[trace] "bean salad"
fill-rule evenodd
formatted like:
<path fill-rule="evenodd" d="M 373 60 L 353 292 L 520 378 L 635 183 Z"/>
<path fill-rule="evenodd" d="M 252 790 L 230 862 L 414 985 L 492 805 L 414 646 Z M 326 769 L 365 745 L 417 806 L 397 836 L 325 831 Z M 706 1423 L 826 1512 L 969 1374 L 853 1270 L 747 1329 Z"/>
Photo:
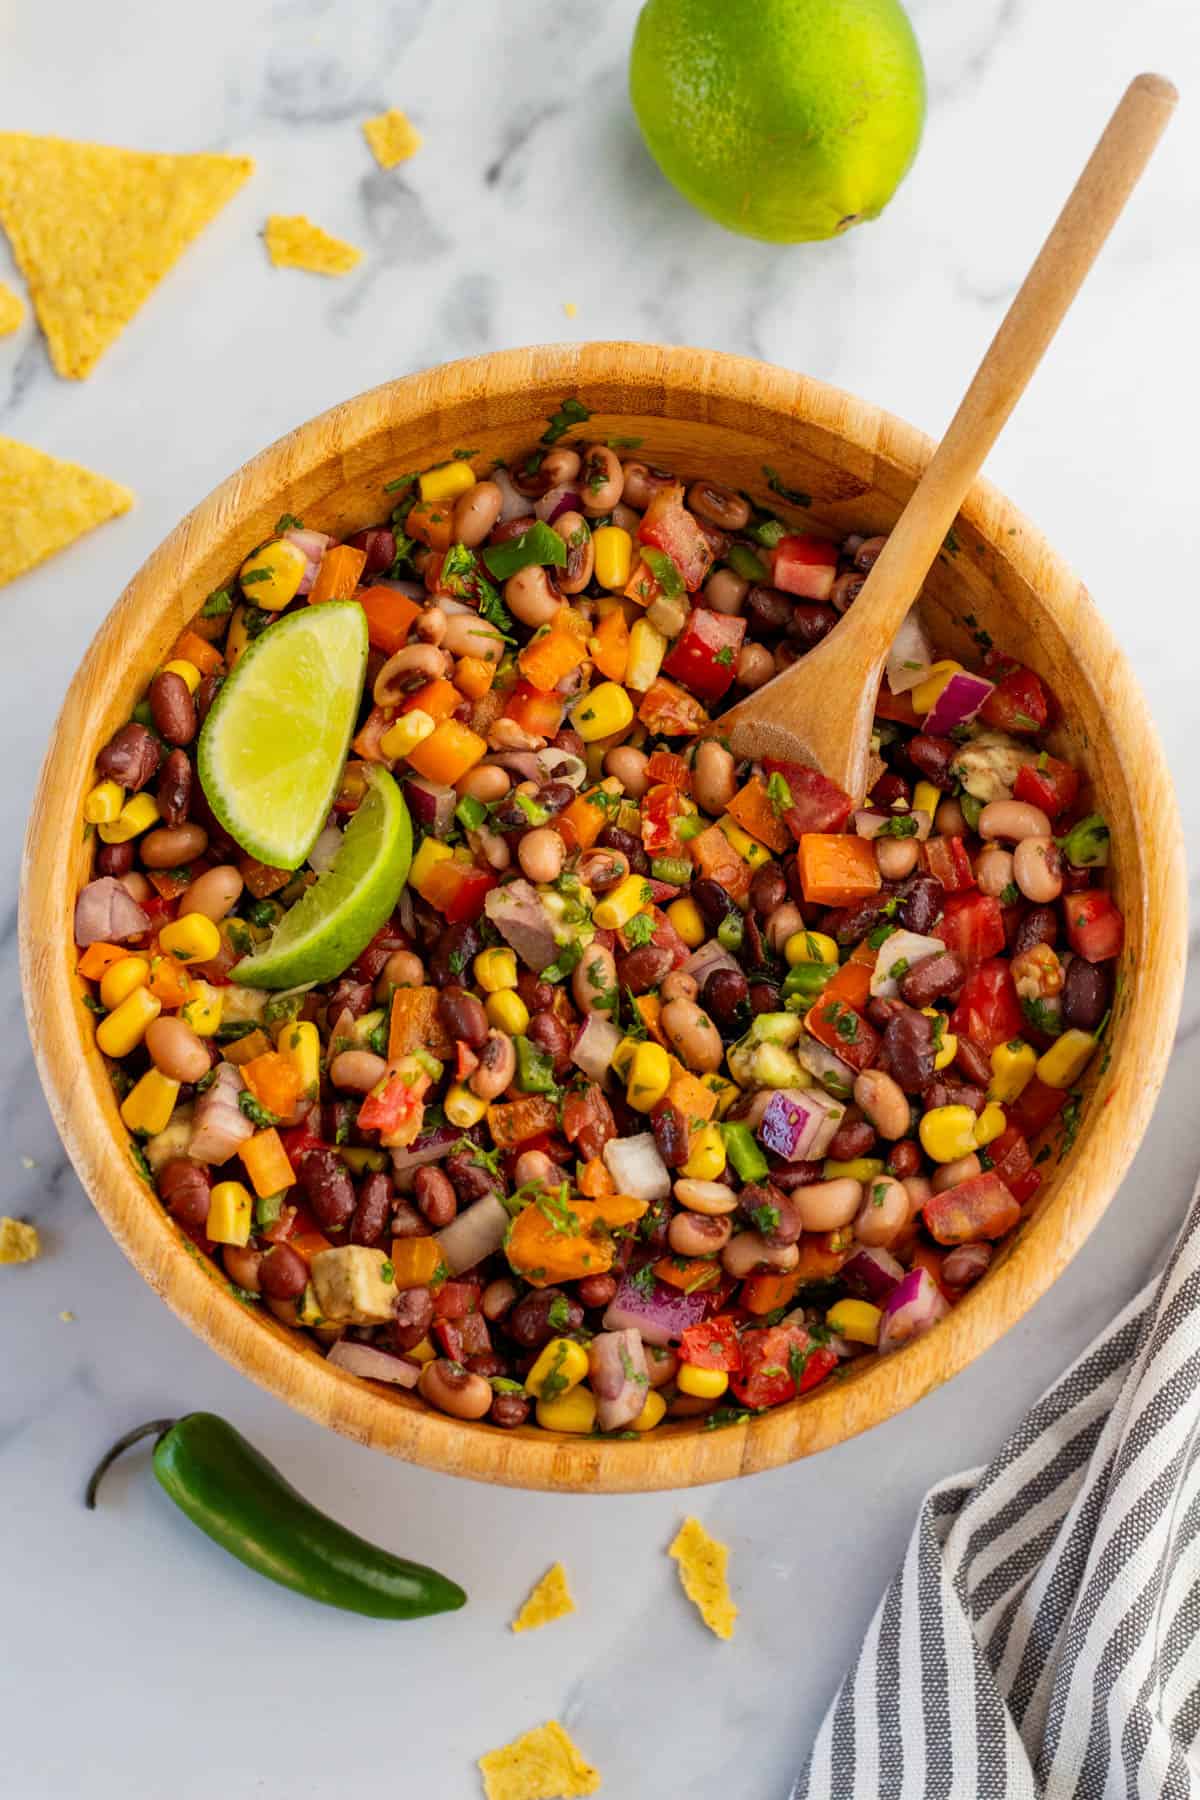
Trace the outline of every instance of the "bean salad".
<path fill-rule="evenodd" d="M 636 441 L 589 442 L 585 407 L 567 399 L 534 449 L 493 467 L 470 450 L 389 483 L 380 523 L 340 542 L 287 516 L 189 623 L 129 720 L 101 750 L 85 809 L 95 863 L 76 905 L 78 964 L 138 1167 L 179 1230 L 217 1263 L 243 1299 L 313 1337 L 343 1371 L 410 1390 L 453 1418 L 571 1433 L 647 1433 L 667 1419 L 737 1420 L 811 1390 L 853 1359 L 891 1352 L 934 1326 L 977 1280 L 1035 1199 L 1046 1158 L 1073 1142 L 1082 1102 L 1078 1082 L 1106 1032 L 1124 923 L 1105 885 L 1110 835 L 1074 766 L 1045 747 L 1056 704 L 1039 676 L 986 642 L 974 670 L 937 653 L 915 611 L 897 637 L 878 699 L 867 800 L 861 806 L 807 766 L 739 762 L 721 738 L 719 712 L 818 644 L 853 602 L 885 539 L 830 539 L 777 515 L 800 501 L 773 478 L 777 511 L 703 474 L 687 479 L 638 459 Z M 210 707 L 246 649 L 284 617 L 331 600 L 362 606 L 371 650 L 353 741 L 324 830 L 299 870 L 260 863 L 222 827 L 201 783 L 196 746 Z M 389 917 L 331 979 L 278 992 L 248 985 L 247 961 L 327 868 L 380 768 L 399 781 L 415 831 L 411 869 Z"/>

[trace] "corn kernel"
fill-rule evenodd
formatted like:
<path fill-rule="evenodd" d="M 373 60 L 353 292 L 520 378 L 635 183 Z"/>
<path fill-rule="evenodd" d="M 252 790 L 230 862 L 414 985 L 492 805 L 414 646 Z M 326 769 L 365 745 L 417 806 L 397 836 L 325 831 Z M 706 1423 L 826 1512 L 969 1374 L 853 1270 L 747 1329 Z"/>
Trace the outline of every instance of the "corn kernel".
<path fill-rule="evenodd" d="M 982 1148 L 1001 1136 L 1007 1126 L 1006 1117 L 1001 1107 L 994 1102 L 988 1102 L 977 1117 L 975 1129 L 975 1144 L 977 1148 Z"/>
<path fill-rule="evenodd" d="M 1017 1100 L 1034 1074 L 1038 1059 L 1036 1049 L 1022 1040 L 1016 1039 L 996 1046 L 991 1053 L 992 1078 L 987 1090 L 987 1100 L 1007 1105 Z"/>
<path fill-rule="evenodd" d="M 180 1088 L 180 1083 L 164 1075 L 156 1068 L 151 1068 L 138 1081 L 125 1098 L 120 1107 L 121 1118 L 130 1131 L 152 1136 L 164 1130 L 170 1120 Z"/>
<path fill-rule="evenodd" d="M 596 1400 L 590 1389 L 580 1385 L 551 1399 L 538 1400 L 536 1407 L 537 1423 L 545 1429 L 587 1436 L 594 1429 L 596 1416 Z"/>
<path fill-rule="evenodd" d="M 148 959 L 130 955 L 122 958 L 107 969 L 101 978 L 99 992 L 102 1005 L 111 1013 L 138 988 L 146 986 L 149 980 L 150 971 Z"/>
<path fill-rule="evenodd" d="M 801 930 L 789 937 L 784 946 L 785 959 L 791 968 L 806 963 L 837 965 L 839 958 L 838 946 L 833 938 L 823 933 L 806 930 Z"/>
<path fill-rule="evenodd" d="M 621 929 L 637 914 L 649 905 L 649 888 L 643 876 L 631 874 L 613 890 L 605 895 L 596 905 L 593 912 L 593 921 L 598 928 L 616 930 Z"/>
<path fill-rule="evenodd" d="M 435 731 L 435 722 L 431 715 L 419 708 L 414 709 L 401 715 L 380 739 L 380 749 L 388 760 L 394 761 L 407 755 Z"/>
<path fill-rule="evenodd" d="M 724 1140 L 717 1125 L 709 1121 L 691 1134 L 688 1157 L 680 1171 L 683 1176 L 696 1180 L 717 1180 L 725 1170 L 727 1157 Z"/>
<path fill-rule="evenodd" d="M 622 528 L 609 525 L 595 531 L 592 538 L 595 558 L 595 577 L 601 586 L 610 590 L 622 590 L 627 586 L 631 572 L 633 541 L 631 535 Z"/>
<path fill-rule="evenodd" d="M 935 1055 L 934 1066 L 936 1072 L 949 1066 L 956 1057 L 958 1044 L 957 1035 L 943 1029 L 940 1046 Z M 945 1016 L 932 1006 L 920 1009 L 925 1016 L 935 1021 L 941 1019 L 944 1027 Z"/>
<path fill-rule="evenodd" d="M 414 1347 L 405 1353 L 411 1359 L 423 1364 L 437 1359 L 438 1352 L 429 1338 L 425 1337 Z"/>
<path fill-rule="evenodd" d="M 211 1241 L 240 1247 L 248 1243 L 253 1213 L 253 1200 L 249 1191 L 240 1181 L 228 1180 L 216 1184 L 212 1189 L 205 1233 Z"/>
<path fill-rule="evenodd" d="M 156 799 L 151 795 L 142 791 L 127 800 L 114 821 L 97 825 L 98 834 L 104 843 L 114 844 L 127 842 L 146 831 L 158 821 L 160 815 Z"/>
<path fill-rule="evenodd" d="M 245 651 L 250 641 L 244 606 L 238 606 L 234 610 L 226 636 L 224 651 L 226 663 L 231 670 Z"/>
<path fill-rule="evenodd" d="M 184 915 L 162 928 L 159 934 L 159 945 L 164 952 L 180 962 L 208 962 L 217 956 L 221 949 L 221 938 L 216 924 L 203 913 L 193 912 Z"/>
<path fill-rule="evenodd" d="M 727 1371 L 700 1367 L 686 1363 L 681 1364 L 677 1372 L 676 1383 L 680 1392 L 699 1398 L 710 1399 L 719 1398 L 728 1389 L 729 1377 Z"/>
<path fill-rule="evenodd" d="M 577 1386 L 588 1374 L 589 1360 L 586 1348 L 572 1340 L 560 1337 L 551 1339 L 541 1351 L 528 1373 L 525 1384 L 526 1392 L 536 1398 L 561 1396 Z"/>
<path fill-rule="evenodd" d="M 327 1323 L 319 1305 L 314 1287 L 310 1280 L 296 1304 L 296 1318 L 298 1324 L 310 1327 L 319 1326 Z"/>
<path fill-rule="evenodd" d="M 637 1111 L 648 1113 L 665 1095 L 671 1079 L 670 1060 L 666 1050 L 655 1042 L 647 1040 L 638 1044 L 629 1062 L 626 1078 L 626 1097 L 630 1105 Z"/>
<path fill-rule="evenodd" d="M 610 681 L 601 683 L 582 696 L 572 707 L 570 715 L 574 727 L 586 743 L 606 738 L 626 729 L 633 722 L 634 712 L 633 703 L 625 688 Z M 627 679 L 632 681 L 632 676 L 627 669 Z"/>
<path fill-rule="evenodd" d="M 668 647 L 668 639 L 645 618 L 638 618 L 630 629 L 625 682 L 642 693 L 651 685 L 658 675 Z"/>
<path fill-rule="evenodd" d="M 712 1073 L 704 1076 L 702 1084 L 716 1096 L 718 1117 L 723 1117 L 729 1110 L 741 1092 L 736 1083 L 718 1074 Z"/>
<path fill-rule="evenodd" d="M 420 844 L 412 861 L 409 876 L 409 885 L 424 896 L 424 886 L 432 870 L 440 863 L 453 859 L 453 851 L 449 846 L 430 836 L 426 836 Z"/>
<path fill-rule="evenodd" d="M 436 466 L 423 472 L 419 478 L 420 497 L 423 501 L 436 502 L 446 502 L 456 499 L 476 485 L 476 477 L 468 459 L 460 458 Z"/>
<path fill-rule="evenodd" d="M 825 1323 L 830 1330 L 850 1341 L 869 1345 L 873 1347 L 877 1344 L 882 1315 L 882 1310 L 865 1301 L 856 1299 L 844 1299 L 835 1304 L 826 1314 Z"/>
<path fill-rule="evenodd" d="M 943 797 L 941 791 L 929 781 L 920 781 L 914 786 L 911 810 L 924 812 L 932 819 Z"/>
<path fill-rule="evenodd" d="M 114 780 L 103 780 L 95 785 L 86 796 L 83 808 L 83 815 L 86 822 L 98 825 L 112 823 L 118 819 L 125 802 L 125 790 Z"/>
<path fill-rule="evenodd" d="M 164 664 L 163 672 L 178 674 L 188 687 L 190 693 L 195 694 L 202 679 L 200 670 L 191 661 L 184 659 L 176 659 Z"/>
<path fill-rule="evenodd" d="M 486 1113 L 487 1105 L 464 1084 L 455 1082 L 447 1092 L 443 1104 L 446 1117 L 451 1124 L 461 1129 L 468 1129 L 479 1123 Z"/>
<path fill-rule="evenodd" d="M 883 1173 L 884 1166 L 883 1159 L 865 1156 L 846 1160 L 824 1159 L 822 1177 L 825 1181 L 844 1178 L 853 1179 L 865 1184 L 876 1179 Z"/>
<path fill-rule="evenodd" d="M 224 1009 L 223 990 L 202 980 L 195 979 L 190 983 L 191 993 L 180 1009 L 180 1017 L 201 1037 L 214 1036 L 221 1023 Z"/>
<path fill-rule="evenodd" d="M 162 1010 L 161 1002 L 151 994 L 145 986 L 139 986 L 97 1026 L 96 1043 L 105 1055 L 115 1058 L 125 1057 L 141 1042 L 147 1028 Z"/>
<path fill-rule="evenodd" d="M 681 897 L 670 904 L 665 912 L 667 918 L 686 946 L 691 949 L 698 948 L 707 938 L 707 928 L 697 905 L 690 897 Z"/>
<path fill-rule="evenodd" d="M 719 827 L 732 847 L 742 859 L 755 869 L 772 860 L 770 852 L 740 827 L 729 814 L 724 814 L 717 822 Z"/>
<path fill-rule="evenodd" d="M 666 1410 L 666 1401 L 658 1390 L 652 1390 L 647 1393 L 643 1407 L 637 1418 L 631 1421 L 631 1428 L 640 1433 L 651 1431 L 663 1420 Z"/>
<path fill-rule="evenodd" d="M 914 711 L 920 715 L 930 712 L 944 689 L 955 674 L 962 672 L 962 665 L 952 660 L 946 660 L 932 665 L 925 679 L 912 688 L 910 696 Z"/>
<path fill-rule="evenodd" d="M 315 1024 L 309 1021 L 292 1020 L 283 1022 L 276 1034 L 276 1050 L 290 1064 L 300 1081 L 302 1096 L 317 1099 L 320 1082 L 321 1045 L 319 1032 Z"/>
<path fill-rule="evenodd" d="M 527 1030 L 530 1020 L 529 1011 L 521 997 L 513 990 L 503 990 L 489 995 L 485 1003 L 485 1012 L 490 1025 L 513 1036 L 523 1035 Z"/>
<path fill-rule="evenodd" d="M 919 1135 L 922 1146 L 933 1161 L 948 1163 L 972 1154 L 977 1147 L 975 1134 L 976 1116 L 970 1107 L 963 1105 L 947 1105 L 927 1111 L 920 1120 Z"/>
<path fill-rule="evenodd" d="M 613 1052 L 611 1064 L 614 1073 L 623 1081 L 626 1077 L 641 1040 L 630 1037 L 624 1037 Z"/>
<path fill-rule="evenodd" d="M 239 581 L 247 603 L 269 611 L 277 611 L 287 606 L 295 597 L 307 567 L 307 558 L 300 547 L 282 538 L 265 545 L 245 560 L 239 572 Z"/>
<path fill-rule="evenodd" d="M 1040 1058 L 1036 1066 L 1037 1077 L 1047 1086 L 1057 1089 L 1067 1089 L 1081 1076 L 1096 1048 L 1098 1039 L 1095 1034 L 1073 1028 L 1064 1032 Z"/>
<path fill-rule="evenodd" d="M 476 982 L 485 993 L 492 994 L 517 988 L 518 974 L 515 954 L 512 949 L 495 947 L 482 951 L 474 959 L 473 970 Z"/>

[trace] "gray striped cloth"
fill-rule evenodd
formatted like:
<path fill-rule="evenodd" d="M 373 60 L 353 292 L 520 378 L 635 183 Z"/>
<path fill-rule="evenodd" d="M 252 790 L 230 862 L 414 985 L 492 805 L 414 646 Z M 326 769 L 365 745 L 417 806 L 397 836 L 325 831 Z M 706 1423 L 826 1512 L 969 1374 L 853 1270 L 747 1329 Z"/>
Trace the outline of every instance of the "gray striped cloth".
<path fill-rule="evenodd" d="M 826 1717 L 791 1800 L 1197 1800 L 1200 1788 L 1200 1458 L 1197 1439 L 1200 1371 L 1200 1194 L 1196 1196 L 1165 1269 L 1050 1389 L 988 1467 L 949 1478 L 926 1495 L 903 1565 L 878 1609 L 856 1660 Z"/>

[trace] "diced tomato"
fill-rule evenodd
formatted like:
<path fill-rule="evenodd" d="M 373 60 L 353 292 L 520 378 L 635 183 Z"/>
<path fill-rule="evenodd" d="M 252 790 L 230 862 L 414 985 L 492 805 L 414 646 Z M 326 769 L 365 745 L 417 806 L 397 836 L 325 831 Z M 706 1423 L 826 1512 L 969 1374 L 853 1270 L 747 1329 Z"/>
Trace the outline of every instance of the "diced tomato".
<path fill-rule="evenodd" d="M 731 1375 L 731 1390 L 742 1405 L 756 1408 L 777 1405 L 811 1389 L 827 1376 L 837 1364 L 836 1354 L 827 1346 L 815 1344 L 808 1330 L 799 1325 L 781 1325 L 747 1330 L 741 1339 L 742 1368 Z"/>
<path fill-rule="evenodd" d="M 649 784 L 667 784 L 690 796 L 692 789 L 692 771 L 685 758 L 673 752 L 660 749 L 653 751 L 649 758 L 645 773 Z"/>
<path fill-rule="evenodd" d="M 991 728 L 1011 733 L 1029 733 L 1041 730 L 1047 722 L 1049 709 L 1046 692 L 1038 676 L 1030 669 L 1018 665 L 1007 670 L 984 703 L 979 714 L 982 721 Z"/>
<path fill-rule="evenodd" d="M 325 1147 L 319 1130 L 320 1110 L 314 1106 L 305 1119 L 298 1125 L 280 1131 L 280 1142 L 294 1169 L 300 1158 L 310 1150 Z"/>
<path fill-rule="evenodd" d="M 590 1084 L 581 1089 L 573 1088 L 568 1090 L 562 1101 L 561 1127 L 563 1136 L 585 1162 L 600 1155 L 605 1144 L 617 1135 L 613 1112 L 605 1095 L 598 1085 Z M 524 1149 L 527 1139 L 521 1142 Z"/>
<path fill-rule="evenodd" d="M 1040 807 L 1053 819 L 1073 805 L 1080 787 L 1080 778 L 1077 770 L 1070 764 L 1043 751 L 1036 764 L 1025 764 L 1019 769 L 1014 785 L 1014 799 Z"/>
<path fill-rule="evenodd" d="M 1004 1110 L 1009 1128 L 1018 1132 L 1030 1142 L 1061 1112 L 1068 1099 L 1067 1090 L 1049 1087 L 1035 1076 L 1027 1084 L 1016 1101 L 1005 1106 Z"/>
<path fill-rule="evenodd" d="M 953 893 L 972 888 L 976 885 L 970 858 L 961 838 L 937 836 L 927 840 L 922 847 L 928 872 L 949 892 Z"/>
<path fill-rule="evenodd" d="M 659 490 L 651 501 L 638 529 L 638 540 L 657 548 L 670 557 L 690 593 L 701 587 L 713 564 L 713 551 L 698 521 L 683 505 L 684 488 L 680 483 Z"/>
<path fill-rule="evenodd" d="M 388 1077 L 366 1096 L 359 1111 L 357 1123 L 360 1131 L 378 1130 L 387 1138 L 411 1120 L 414 1113 L 421 1105 L 420 1084 L 411 1085 L 397 1072 Z"/>
<path fill-rule="evenodd" d="M 726 615 L 697 605 L 692 611 L 684 629 L 673 645 L 662 666 L 665 674 L 679 681 L 709 708 L 721 699 L 732 684 L 737 660 L 745 634 L 747 621 L 742 617 Z"/>
<path fill-rule="evenodd" d="M 823 995 L 809 1011 L 804 1022 L 810 1035 L 831 1050 L 856 1071 L 862 1071 L 872 1065 L 878 1053 L 880 1038 L 873 1026 L 852 1006 L 840 998 L 827 999 Z"/>
<path fill-rule="evenodd" d="M 686 1329 L 681 1335 L 679 1355 L 682 1361 L 701 1368 L 734 1372 L 741 1368 L 742 1359 L 736 1321 L 730 1314 L 718 1316 Z"/>
<path fill-rule="evenodd" d="M 471 1313 L 478 1311 L 481 1285 L 478 1281 L 464 1280 L 447 1280 L 439 1288 L 435 1297 L 435 1315 L 442 1318 L 461 1318 Z"/>
<path fill-rule="evenodd" d="M 959 1244 L 1000 1238 L 1018 1222 L 1020 1215 L 1019 1205 L 993 1168 L 930 1197 L 923 1205 L 922 1212 L 926 1227 L 940 1244 Z"/>
<path fill-rule="evenodd" d="M 960 992 L 958 1003 L 949 1021 L 952 1034 L 969 1036 L 989 1057 L 995 1047 L 1021 1036 L 1024 1025 L 1024 1018 L 1009 963 L 1001 958 L 985 960 L 970 972 Z"/>
<path fill-rule="evenodd" d="M 541 691 L 523 678 L 516 683 L 505 706 L 505 716 L 533 736 L 552 737 L 560 730 L 564 711 L 564 704 L 555 693 Z"/>
<path fill-rule="evenodd" d="M 660 676 L 656 678 L 644 695 L 636 717 L 652 733 L 666 736 L 697 735 L 709 722 L 708 713 L 694 697 L 675 683 Z"/>
<path fill-rule="evenodd" d="M 837 545 L 814 534 L 794 534 L 782 538 L 771 555 L 771 576 L 773 585 L 780 590 L 803 598 L 822 601 L 828 598 L 836 576 L 838 557 Z"/>
<path fill-rule="evenodd" d="M 734 900 L 742 900 L 749 892 L 752 878 L 749 866 L 734 849 L 718 826 L 714 824 L 687 842 L 686 848 L 700 876 L 718 881 Z"/>
<path fill-rule="evenodd" d="M 1124 940 L 1124 922 L 1122 914 L 1104 889 L 1095 888 L 1064 896 L 1063 901 L 1068 937 L 1072 950 L 1091 964 L 1105 961 L 1120 955 Z"/>
<path fill-rule="evenodd" d="M 684 843 L 678 836 L 677 823 L 684 813 L 684 804 L 679 788 L 661 783 L 648 789 L 641 803 L 641 837 L 644 848 L 649 856 L 680 856 L 684 851 Z"/>
<path fill-rule="evenodd" d="M 1041 1175 L 1034 1165 L 1028 1144 L 1022 1133 L 1011 1126 L 988 1146 L 985 1154 L 990 1158 L 991 1166 L 1018 1203 L 1024 1207 L 1041 1186 Z"/>
<path fill-rule="evenodd" d="M 880 689 L 875 708 L 875 716 L 878 718 L 919 728 L 921 720 L 914 707 L 909 692 L 894 694 L 889 689 L 885 680 Z"/>
<path fill-rule="evenodd" d="M 965 893 L 947 895 L 942 920 L 933 926 L 932 933 L 958 954 L 970 965 L 999 954 L 1005 947 L 1004 923 L 1000 906 L 995 898 L 973 891 Z"/>
<path fill-rule="evenodd" d="M 777 773 L 787 785 L 792 803 L 780 815 L 797 841 L 806 833 L 839 833 L 845 828 L 852 806 L 851 798 L 817 769 L 772 757 L 764 757 L 763 767 L 767 777 Z"/>

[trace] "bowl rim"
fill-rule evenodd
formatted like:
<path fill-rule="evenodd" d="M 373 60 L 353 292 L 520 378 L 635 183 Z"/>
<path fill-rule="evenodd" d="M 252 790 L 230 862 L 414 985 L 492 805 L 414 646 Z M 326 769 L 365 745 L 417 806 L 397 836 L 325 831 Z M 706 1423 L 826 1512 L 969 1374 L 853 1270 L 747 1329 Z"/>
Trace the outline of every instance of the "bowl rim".
<path fill-rule="evenodd" d="M 1121 686 L 1123 723 L 1114 740 L 1137 744 L 1140 792 L 1150 799 L 1161 840 L 1152 891 L 1138 895 L 1156 954 L 1140 972 L 1123 1027 L 1139 1078 L 1125 1087 L 1122 1106 L 1090 1118 L 1047 1206 L 1024 1230 L 1008 1255 L 932 1334 L 798 1401 L 717 1432 L 672 1425 L 636 1442 L 466 1425 L 423 1406 L 403 1404 L 328 1364 L 309 1341 L 248 1309 L 150 1197 L 110 1124 L 112 1101 L 103 1063 L 87 1030 L 69 955 L 74 894 L 56 873 L 53 846 L 73 823 L 82 781 L 59 774 L 93 741 L 98 700 L 143 617 L 198 569 L 207 543 L 337 453 L 345 466 L 389 428 L 428 422 L 431 443 L 444 434 L 442 414 L 475 404 L 478 424 L 505 422 L 533 387 L 593 396 L 615 374 L 644 391 L 647 415 L 704 420 L 722 400 L 795 416 L 870 457 L 882 450 L 908 473 L 919 474 L 935 448 L 929 438 L 898 418 L 836 387 L 754 360 L 725 353 L 631 342 L 590 342 L 492 352 L 385 382 L 299 425 L 229 476 L 180 521 L 137 571 L 97 631 L 67 691 L 46 753 L 27 828 L 22 865 L 19 932 L 22 983 L 34 1054 L 53 1117 L 79 1178 L 114 1239 L 153 1289 L 200 1338 L 269 1392 L 346 1436 L 439 1471 L 512 1486 L 567 1492 L 628 1492 L 683 1487 L 765 1470 L 832 1446 L 907 1407 L 958 1372 L 1013 1324 L 1054 1281 L 1104 1212 L 1145 1130 L 1165 1071 L 1181 996 L 1186 954 L 1186 893 L 1180 823 L 1167 766 L 1143 696 L 1112 634 L 1093 608 L 1078 646 L 1079 667 L 1097 687 Z M 987 481 L 974 484 L 959 518 L 993 544 L 1001 520 L 1020 529 L 1005 540 L 1005 556 L 1064 627 L 1086 592 L 1040 532 Z"/>

